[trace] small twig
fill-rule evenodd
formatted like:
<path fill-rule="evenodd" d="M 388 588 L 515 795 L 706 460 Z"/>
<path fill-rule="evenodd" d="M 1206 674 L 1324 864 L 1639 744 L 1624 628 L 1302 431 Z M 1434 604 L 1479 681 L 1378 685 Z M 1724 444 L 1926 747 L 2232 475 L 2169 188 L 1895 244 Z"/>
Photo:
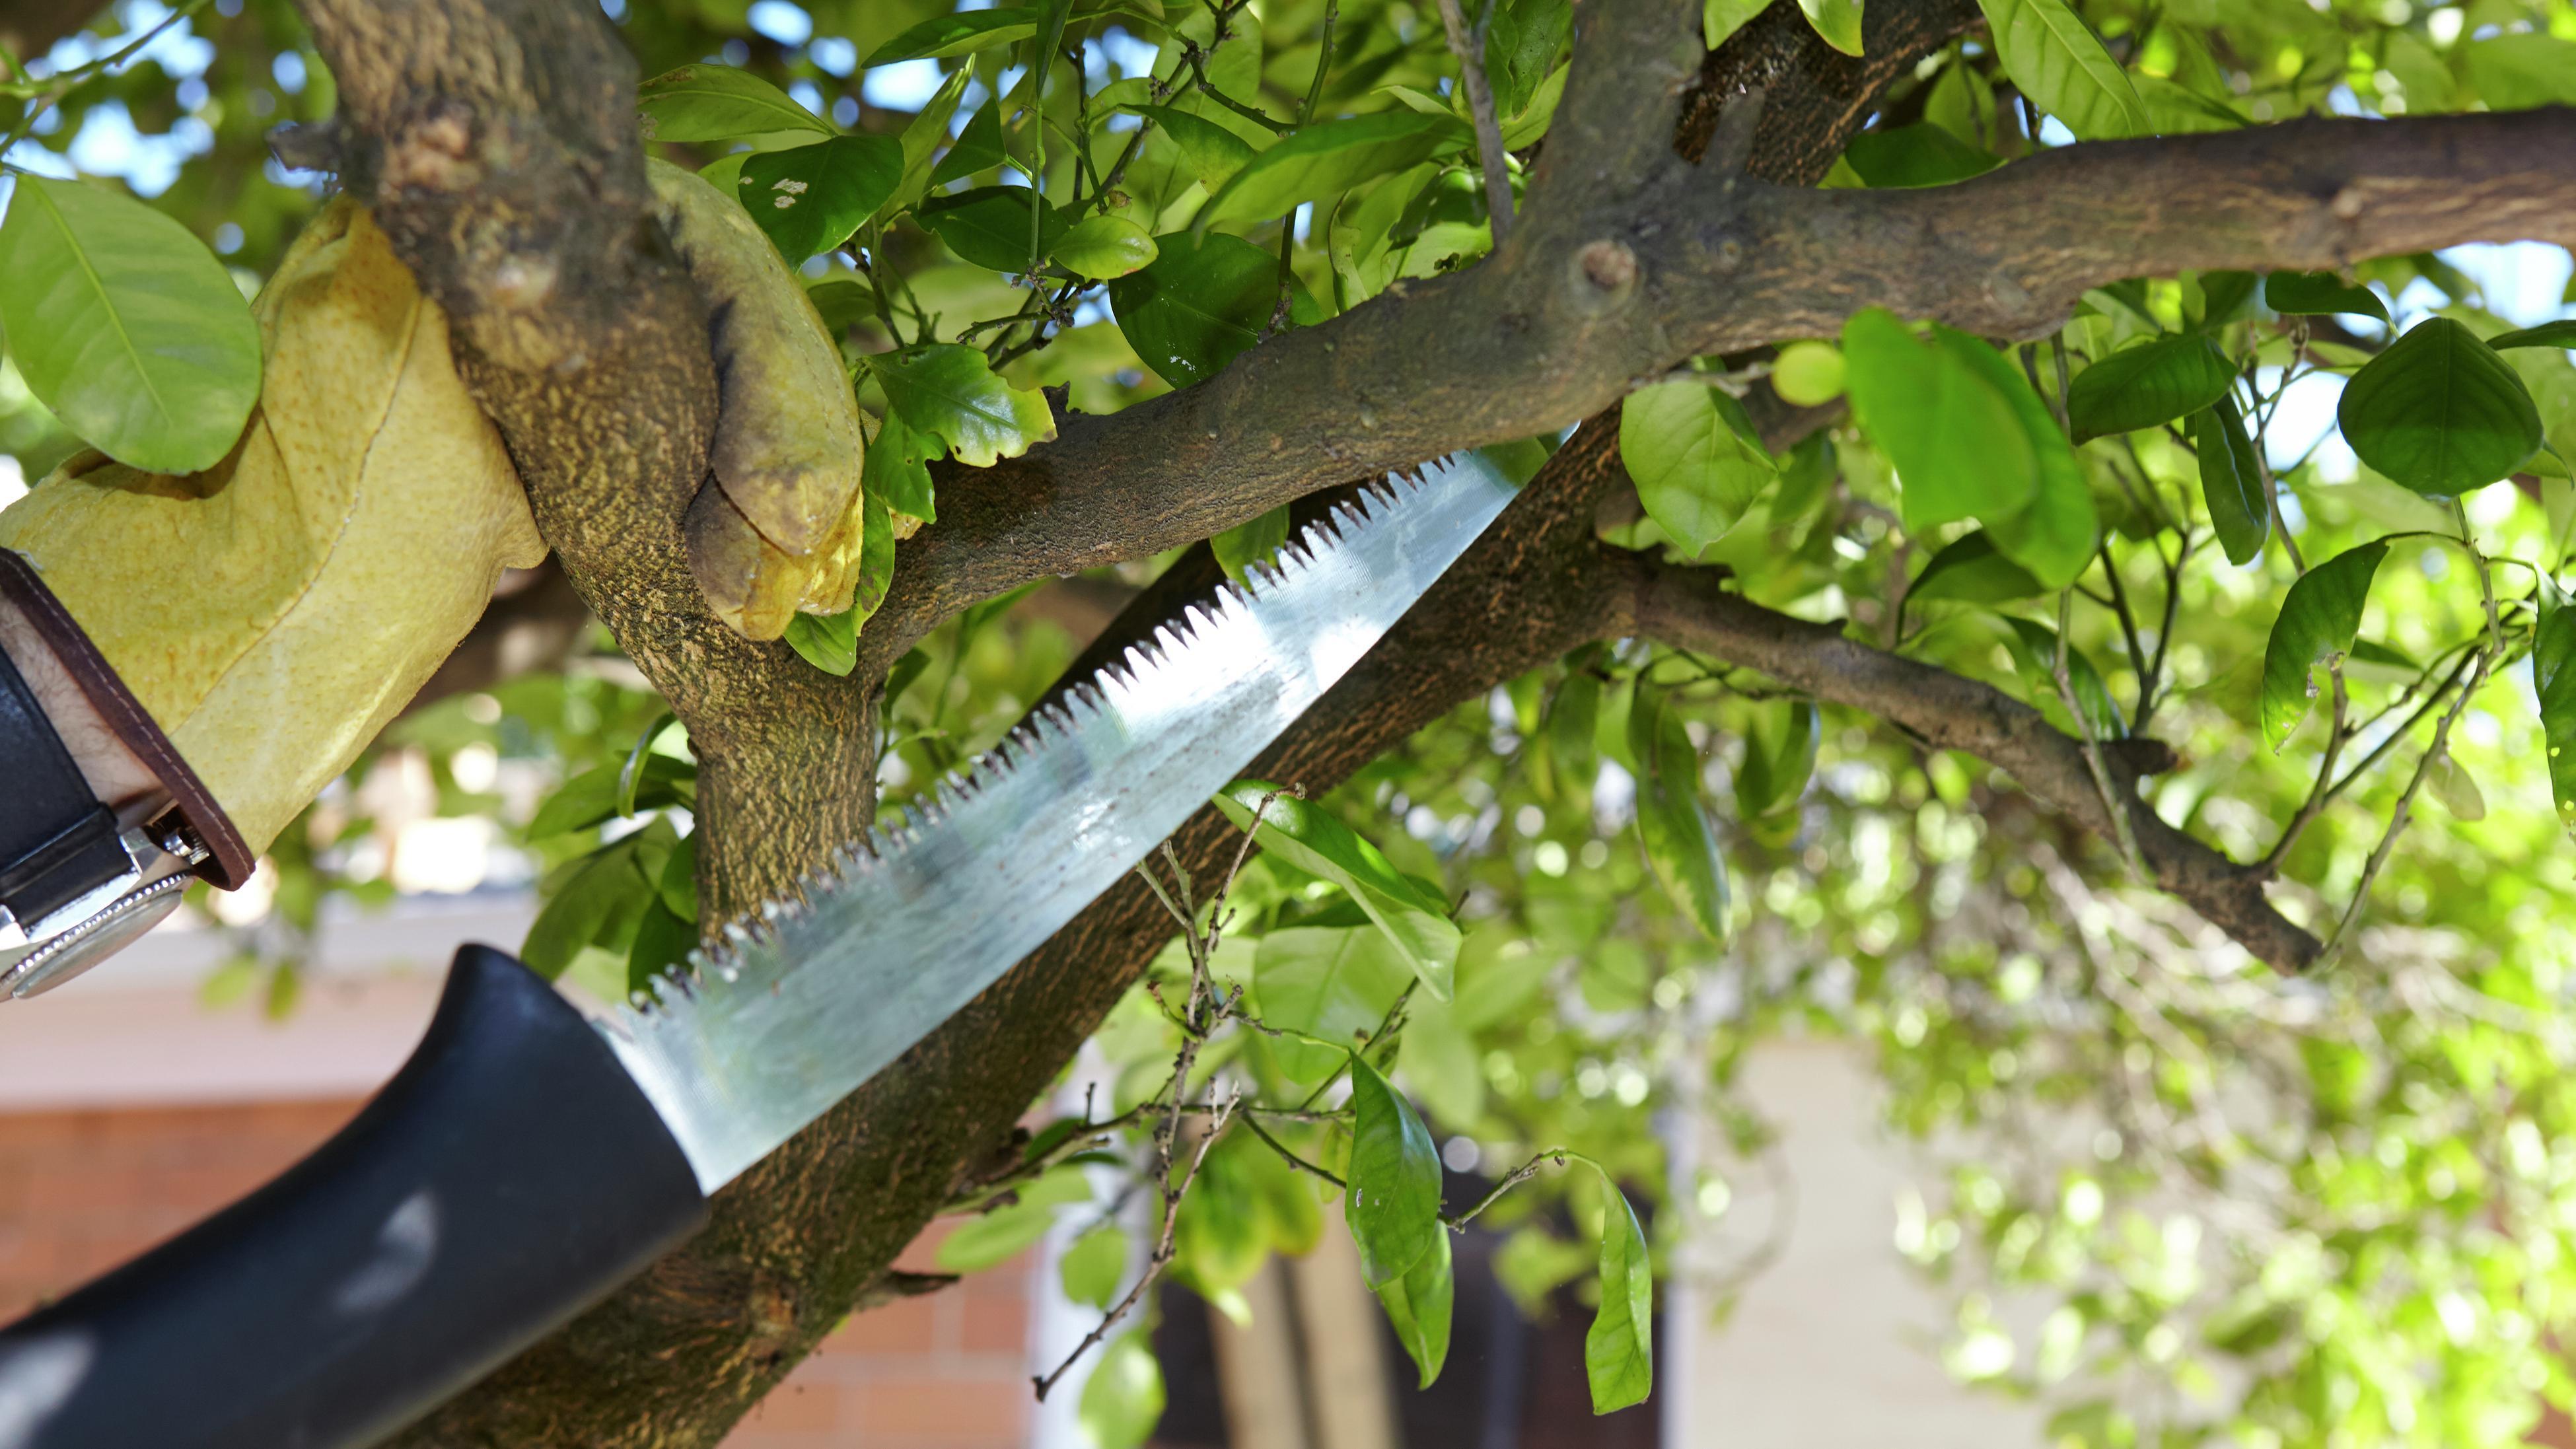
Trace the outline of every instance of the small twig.
<path fill-rule="evenodd" d="M 1241 1117 L 1243 1125 L 1294 1169 L 1302 1171 L 1330 1184 L 1337 1190 L 1347 1190 L 1347 1184 L 1341 1177 L 1305 1159 L 1283 1144 L 1262 1128 L 1252 1116 L 1246 1114 Z"/>
<path fill-rule="evenodd" d="M 1513 221 L 1507 154 L 1504 149 L 1492 94 L 1481 56 L 1496 0 L 1486 0 L 1484 12 L 1471 32 L 1458 0 L 1438 0 L 1448 46 L 1460 65 L 1461 80 L 1473 118 L 1495 249 L 1501 249 Z"/>
<path fill-rule="evenodd" d="M 2071 589 L 2060 593 L 2053 670 L 2058 693 L 2074 724 L 2081 743 L 2081 751 L 2114 828 L 2115 839 L 2125 867 L 2134 879 L 2147 883 L 2153 880 L 2143 861 L 2131 821 L 2109 769 L 2092 724 L 2074 690 L 2069 663 L 2072 595 Z"/>
<path fill-rule="evenodd" d="M 1457 1214 L 1443 1218 L 1452 1231 L 1462 1231 L 1475 1218 L 1490 1207 L 1511 1189 L 1533 1177 L 1546 1165 L 1564 1166 L 1570 1155 L 1569 1150 L 1561 1146 L 1543 1150 L 1501 1180 L 1476 1202 Z"/>
<path fill-rule="evenodd" d="M 2309 794 L 2257 869 L 2275 874 L 2293 847 L 2333 797 L 2334 773 L 2342 750 L 2349 738 L 2349 692 L 2339 659 L 2328 661 L 2332 709 L 2326 746 Z"/>

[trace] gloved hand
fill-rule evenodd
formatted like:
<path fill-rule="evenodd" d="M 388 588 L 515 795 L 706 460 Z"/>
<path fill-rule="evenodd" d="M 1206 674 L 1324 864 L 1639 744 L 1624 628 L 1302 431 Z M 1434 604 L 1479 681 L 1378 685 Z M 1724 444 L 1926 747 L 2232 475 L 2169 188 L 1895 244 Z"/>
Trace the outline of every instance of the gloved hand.
<path fill-rule="evenodd" d="M 521 486 L 498 434 L 454 373 L 443 313 L 425 299 L 363 208 L 344 198 L 331 202 L 291 247 L 253 307 L 265 341 L 263 397 L 235 451 L 211 470 L 183 477 L 150 474 L 85 451 L 0 514 L 0 546 L 19 553 L 206 790 L 254 857 L 398 712 L 480 615 L 502 568 L 532 566 L 544 556 Z"/>

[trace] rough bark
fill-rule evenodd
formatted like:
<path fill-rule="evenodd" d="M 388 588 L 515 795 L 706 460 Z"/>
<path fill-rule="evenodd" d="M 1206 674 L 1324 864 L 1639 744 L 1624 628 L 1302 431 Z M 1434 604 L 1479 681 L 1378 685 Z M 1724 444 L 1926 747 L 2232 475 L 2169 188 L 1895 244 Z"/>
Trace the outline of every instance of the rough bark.
<path fill-rule="evenodd" d="M 1059 441 L 998 469 L 942 474 L 940 523 L 900 549 L 895 587 L 850 682 L 804 668 L 785 647 L 744 644 L 704 609 L 682 560 L 678 517 L 702 478 L 714 403 L 702 308 L 644 213 L 628 62 L 591 6 L 569 0 L 303 0 L 342 91 L 346 171 L 457 327 L 460 358 L 505 435 L 572 583 L 686 720 L 701 761 L 702 888 L 713 920 L 791 883 L 864 826 L 873 804 L 872 700 L 886 664 L 944 617 L 1019 582 L 1183 544 L 1324 485 L 1594 415 L 1448 579 L 1256 768 L 1323 789 L 1447 709 L 1577 642 L 1653 625 L 1840 699 L 1831 659 L 1899 689 L 1894 663 L 1745 614 L 1703 576 L 1669 582 L 1595 542 L 1592 511 L 1619 477 L 1608 410 L 1633 383 L 1694 355 L 1823 331 L 1872 302 L 1998 334 L 2041 329 L 2087 284 L 2179 267 L 2314 265 L 2501 234 L 2563 238 L 2576 211 L 2568 112 L 2379 123 L 2308 122 L 2223 136 L 2078 148 L 1933 193 L 1807 192 L 1891 80 L 1974 18 L 1959 0 L 1873 0 L 1866 61 L 1832 56 L 1785 5 L 1703 59 L 1686 0 L 1592 0 L 1578 8 L 1575 72 L 1517 228 L 1494 258 L 1265 343 L 1209 383 L 1108 418 L 1066 417 Z M 1023 1109 L 1157 950 L 1169 928 L 1137 889 L 1111 893 L 885 1074 L 720 1195 L 711 1227 L 631 1286 L 415 1429 L 406 1443 L 488 1445 L 710 1444 L 856 1303 L 962 1179 L 989 1161 Z M 1968 697 L 1959 744 L 1991 751 L 2048 799 L 2048 738 Z M 1699 167 L 1717 120 L 1762 87 L 1760 125 Z M 1211 860 L 1224 832 L 1202 815 L 1177 840 L 1193 865 Z M 1848 702 L 1889 710 L 1920 733 L 1946 726 L 1874 688 Z M 1110 631 L 1138 634 L 1161 616 L 1139 605 Z"/>

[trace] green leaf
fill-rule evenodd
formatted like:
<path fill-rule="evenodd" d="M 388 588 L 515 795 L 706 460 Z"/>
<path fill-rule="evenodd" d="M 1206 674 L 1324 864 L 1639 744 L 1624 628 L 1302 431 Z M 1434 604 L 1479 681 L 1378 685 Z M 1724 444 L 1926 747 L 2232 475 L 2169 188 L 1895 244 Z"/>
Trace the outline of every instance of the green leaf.
<path fill-rule="evenodd" d="M 2576 613 L 2552 576 L 2543 574 L 2539 591 L 2538 612 L 2531 648 L 2533 683 L 2542 722 L 2548 773 L 2561 824 L 2576 835 Z"/>
<path fill-rule="evenodd" d="M 537 841 L 596 825 L 630 812 L 620 809 L 622 762 L 591 769 L 565 783 L 539 807 L 526 832 L 528 840 Z M 642 759 L 632 798 L 634 810 L 656 810 L 673 804 L 690 805 L 694 797 L 695 764 L 691 760 L 649 752 Z"/>
<path fill-rule="evenodd" d="M 1454 1295 L 1452 1248 L 1447 1230 L 1435 1231 L 1431 1248 L 1399 1279 L 1376 1288 L 1397 1336 L 1418 1369 L 1418 1388 L 1428 1388 L 1437 1379 L 1449 1347 Z"/>
<path fill-rule="evenodd" d="M 1117 327 L 1142 361 L 1175 388 L 1186 387 L 1209 378 L 1262 339 L 1275 313 L 1281 284 L 1276 256 L 1242 238 L 1224 233 L 1177 233 L 1158 238 L 1159 256 L 1144 269 L 1108 283 L 1107 289 Z M 1291 278 L 1289 320 L 1296 326 L 1321 321 L 1322 311 L 1300 281 Z"/>
<path fill-rule="evenodd" d="M 998 458 L 1018 456 L 1035 443 L 1054 438 L 1057 428 L 1049 405 L 1038 391 L 1014 389 L 992 371 L 981 351 L 956 344 L 928 344 L 893 353 L 872 355 L 868 361 L 893 410 L 913 432 L 940 437 L 956 460 L 975 468 L 991 467 Z"/>
<path fill-rule="evenodd" d="M 2453 817 L 2464 822 L 2474 822 L 2485 818 L 2487 810 L 2486 802 L 2473 777 L 2447 748 L 2441 758 L 2434 763 L 2428 778 L 2429 790 Z"/>
<path fill-rule="evenodd" d="M 1213 195 L 1258 154 L 1248 142 L 1223 126 L 1191 112 L 1169 105 L 1139 105 L 1130 109 L 1160 125 L 1179 148 L 1192 173 Z"/>
<path fill-rule="evenodd" d="M 1068 1301 L 1103 1311 L 1115 1302 L 1130 1256 L 1127 1234 L 1113 1224 L 1105 1224 L 1084 1234 L 1066 1251 L 1060 1263 L 1061 1284 Z"/>
<path fill-rule="evenodd" d="M 1063 221 L 1052 206 L 1035 197 L 1029 187 L 987 186 L 925 201 L 916 210 L 916 217 L 961 259 L 977 266 L 1008 273 L 1023 273 L 1031 270 L 1031 204 L 1045 207 L 1036 261 L 1042 262 L 1064 230 Z"/>
<path fill-rule="evenodd" d="M 2251 271 L 2205 271 L 2197 276 L 2198 299 L 2188 308 L 2192 326 L 2203 331 L 2221 327 L 2241 318 L 2258 285 L 2258 279 Z"/>
<path fill-rule="evenodd" d="M 782 637 L 798 655 L 819 670 L 835 677 L 847 677 L 855 667 L 857 634 L 860 622 L 859 612 L 855 605 L 831 616 L 799 611 L 791 617 Z"/>
<path fill-rule="evenodd" d="M 840 338 L 851 327 L 876 315 L 873 290 L 866 284 L 847 276 L 835 276 L 817 282 L 807 287 L 807 298 L 813 303 L 827 330 L 835 339 Z"/>
<path fill-rule="evenodd" d="M 698 934 L 693 924 L 673 913 L 659 898 L 658 889 L 653 900 L 643 909 L 628 956 L 626 983 L 629 993 L 645 991 L 667 973 L 682 965 L 698 943 Z"/>
<path fill-rule="evenodd" d="M 1445 1229 L 1440 1219 L 1441 1164 L 1427 1129 L 1411 1106 L 1356 1052 L 1350 1057 L 1353 1121 L 1345 1217 L 1360 1253 L 1364 1277 L 1373 1289 L 1398 1281 L 1429 1252 Z"/>
<path fill-rule="evenodd" d="M 212 467 L 232 449 L 261 393 L 262 344 L 258 328 L 226 269 L 184 225 L 150 206 L 106 187 L 19 174 L 0 232 L 0 326 L 27 386 L 71 431 L 113 458 L 149 472 L 180 475 Z"/>
<path fill-rule="evenodd" d="M 938 15 L 896 35 L 868 57 L 864 64 L 867 69 L 923 58 L 947 58 L 1033 38 L 1047 18 L 1045 11 L 1034 8 L 998 8 Z"/>
<path fill-rule="evenodd" d="M 1249 570 L 1256 565 L 1270 562 L 1287 540 L 1291 525 L 1290 506 L 1283 504 L 1250 520 L 1212 536 L 1210 543 L 1219 565 L 1228 578 L 1239 584 L 1245 582 Z"/>
<path fill-rule="evenodd" d="M 1136 222 L 1118 214 L 1101 214 L 1081 222 L 1064 231 L 1054 242 L 1050 254 L 1055 263 L 1079 277 L 1104 280 L 1126 276 L 1152 263 L 1160 251 L 1150 232 Z"/>
<path fill-rule="evenodd" d="M 1347 1050 L 1359 1034 L 1375 1031 L 1411 976 L 1405 956 L 1382 931 L 1366 926 L 1301 926 L 1271 931 L 1255 943 L 1253 990 L 1263 1023 L 1275 1029 L 1298 1032 Z M 1272 1044 L 1282 1072 L 1301 1086 L 1318 1082 L 1340 1064 L 1341 1052 L 1294 1041 Z"/>
<path fill-rule="evenodd" d="M 2023 618 L 2003 616 L 2013 632 L 2012 651 L 2023 680 L 2045 712 L 2064 720 L 2063 702 L 2057 686 L 2055 668 L 2059 637 L 2051 626 Z M 2093 661 L 2081 649 L 2070 649 L 2067 660 L 2069 681 L 2088 730 L 2095 740 L 2123 738 L 2128 732 L 2124 718 Z"/>
<path fill-rule="evenodd" d="M 792 265 L 837 246 L 871 218 L 895 190 L 903 174 L 903 148 L 897 140 L 870 136 L 838 136 L 809 145 L 753 154 L 744 161 L 736 186 L 736 197 Z"/>
<path fill-rule="evenodd" d="M 1691 380 L 1655 384 L 1632 393 L 1622 404 L 1619 439 L 1620 452 L 1648 515 L 1684 549 L 1696 555 L 1728 532 L 1777 476 L 1777 470 L 1740 403 L 1720 390 Z"/>
<path fill-rule="evenodd" d="M 2350 549 L 2308 571 L 2290 587 L 2271 631 L 2267 647 L 2258 703 L 2259 723 L 2266 744 L 2277 753 L 2306 715 L 2316 691 L 2312 667 L 2351 651 L 2375 573 L 2388 551 L 2385 542 L 2373 541 Z"/>
<path fill-rule="evenodd" d="M 869 444 L 862 463 L 863 487 L 883 498 L 889 511 L 929 522 L 936 522 L 933 483 L 925 463 L 942 451 L 938 439 L 915 431 L 899 416 L 890 412 Z"/>
<path fill-rule="evenodd" d="M 939 148 L 950 140 L 948 128 L 973 73 L 971 66 L 962 66 L 954 71 L 905 127 L 899 139 L 904 155 L 903 177 L 886 205 L 889 216 L 913 205 L 933 183 L 933 169 Z"/>
<path fill-rule="evenodd" d="M 699 917 L 695 878 L 698 837 L 694 832 L 679 840 L 672 850 L 656 883 L 657 896 L 664 907 L 683 921 L 695 923 Z"/>
<path fill-rule="evenodd" d="M 1709 940 L 1723 944 L 1731 930 L 1726 869 L 1700 797 L 1700 758 L 1680 717 L 1668 709 L 1663 695 L 1641 689 L 1629 715 L 1629 747 L 1639 766 L 1636 809 L 1640 840 L 1653 873 L 1678 911 Z"/>
<path fill-rule="evenodd" d="M 960 1225 L 938 1244 L 933 1257 L 939 1272 L 970 1273 L 994 1266 L 1035 1245 L 1048 1232 L 1058 1208 L 1092 1199 L 1084 1169 L 1076 1164 L 1056 1167 L 1004 1195 L 1009 1199 Z"/>
<path fill-rule="evenodd" d="M 2468 74 L 2489 110 L 2512 111 L 2551 105 L 2576 105 L 2576 42 L 2541 34 L 2519 34 L 2474 41 L 2463 48 Z"/>
<path fill-rule="evenodd" d="M 1001 120 L 1002 104 L 996 100 L 979 108 L 961 129 L 955 141 L 930 171 L 929 180 L 931 185 L 943 185 L 951 181 L 1001 166 L 1007 158 L 1002 139 Z"/>
<path fill-rule="evenodd" d="M 2242 566 L 2258 558 L 2268 540 L 2271 524 L 2268 475 L 2232 398 L 2224 396 L 2192 417 L 2190 428 L 2208 513 L 2229 563 Z"/>
<path fill-rule="evenodd" d="M 1843 158 L 1869 187 L 1882 189 L 1946 185 L 1971 178 L 2002 165 L 2001 158 L 1960 140 L 1944 127 L 1925 122 L 1885 129 L 1861 132 L 1851 138 Z"/>
<path fill-rule="evenodd" d="M 1374 178 L 1406 170 L 1441 153 L 1471 144 L 1472 131 L 1455 117 L 1391 110 L 1311 124 L 1285 137 L 1241 166 L 1200 212 L 1192 227 L 1197 235 L 1219 225 L 1265 221 L 1286 214 L 1302 204 L 1330 197 Z"/>
<path fill-rule="evenodd" d="M 1652 1268 L 1642 1228 L 1628 1202 L 1605 1170 L 1597 1168 L 1604 1202 L 1598 1265 L 1599 1309 L 1586 1337 L 1585 1364 L 1594 1413 L 1604 1414 L 1644 1401 L 1652 1390 Z"/>
<path fill-rule="evenodd" d="M 2029 504 L 2038 486 L 2038 458 L 2009 401 L 1946 350 L 1918 340 L 1910 327 L 1882 308 L 1867 308 L 1847 320 L 1842 336 L 1849 394 L 1856 417 L 1886 453 L 1900 476 L 1900 506 L 1906 530 L 1916 534 L 1964 518 L 2017 512 Z"/>
<path fill-rule="evenodd" d="M 2274 312 L 2284 315 L 2315 315 L 2348 314 L 2369 316 L 2385 324 L 2391 320 L 2385 306 L 2369 287 L 2346 281 L 2332 271 L 2311 272 L 2272 272 L 2264 280 L 2264 301 Z"/>
<path fill-rule="evenodd" d="M 2050 411 L 2022 374 L 1985 342 L 1937 323 L 1933 328 L 1935 345 L 2004 400 L 2028 449 L 2035 472 L 2029 504 L 2018 510 L 1982 514 L 1998 549 L 2028 568 L 2047 588 L 2065 587 L 2085 570 L 2095 550 L 2100 524 L 2081 464 Z"/>
<path fill-rule="evenodd" d="M 1703 35 L 1706 48 L 1712 51 L 1717 50 L 1731 35 L 1769 8 L 1773 0 L 1704 0 L 1703 19 Z"/>
<path fill-rule="evenodd" d="M 1944 600 L 1967 603 L 1997 603 L 2035 596 L 2047 591 L 2025 568 L 1999 552 L 1989 535 L 1982 531 L 1967 533 L 1935 554 L 1916 578 L 1904 597 L 1908 608 L 1915 602 Z"/>
<path fill-rule="evenodd" d="M 2144 104 L 2127 75 L 2088 26 L 2061 0 L 1979 0 L 2005 73 L 2038 107 L 2062 121 L 2081 140 L 2102 140 L 2149 134 L 2152 128 Z"/>
<path fill-rule="evenodd" d="M 2453 497 L 2503 478 L 2538 448 L 2544 435 L 2538 412 L 2518 373 L 2463 324 L 2442 316 L 2418 324 L 2354 375 L 2342 393 L 2337 416 L 2346 440 L 2363 462 L 2406 488 L 2436 500 Z"/>
<path fill-rule="evenodd" d="M 1104 1350 L 1084 1388 L 1078 1411 L 1078 1421 L 1097 1449 L 1136 1449 L 1151 1436 L 1165 1408 L 1165 1387 L 1149 1329 L 1138 1328 L 1112 1341 Z"/>
<path fill-rule="evenodd" d="M 1342 887 L 1389 939 L 1411 970 L 1437 999 L 1449 1000 L 1461 933 L 1449 916 L 1449 904 L 1436 888 L 1398 871 L 1376 847 L 1318 805 L 1283 794 L 1272 800 L 1260 819 L 1256 843 L 1300 869 Z M 1238 829 L 1251 827 L 1255 810 L 1273 787 L 1258 781 L 1239 781 L 1214 800 Z"/>
<path fill-rule="evenodd" d="M 2210 406 L 2226 395 L 2235 380 L 2235 369 L 2207 336 L 2193 333 L 2159 338 L 2111 353 L 2075 376 L 2067 394 L 2069 421 L 2075 442 L 2161 425 Z"/>
<path fill-rule="evenodd" d="M 1765 727 L 1747 735 L 1745 762 L 1734 778 L 1735 791 L 1739 814 L 1748 820 L 1795 807 L 1812 775 L 1821 737 L 1820 715 L 1813 704 L 1806 701 L 1785 701 L 1765 713 Z"/>
<path fill-rule="evenodd" d="M 2488 339 L 2486 344 L 2493 350 L 2540 347 L 2576 348 L 2576 317 L 2549 322 L 2534 327 L 2507 332 Z"/>
<path fill-rule="evenodd" d="M 772 133 L 796 131 L 833 135 L 832 124 L 800 105 L 767 81 L 738 68 L 708 64 L 691 64 L 674 69 L 639 85 L 637 105 L 642 115 L 642 136 L 647 142 L 696 142 L 729 140 Z"/>
<path fill-rule="evenodd" d="M 1862 30 L 1863 0 L 1799 0 L 1800 7 L 1816 34 L 1835 50 L 1854 57 L 1862 55 Z"/>
<path fill-rule="evenodd" d="M 615 974 L 604 988 L 613 993 L 627 985 L 625 958 L 647 913 L 661 910 L 656 885 L 677 835 L 667 819 L 657 819 L 645 828 L 601 847 L 573 863 L 531 926 L 518 955 L 529 968 L 551 981 L 563 976 L 594 945 L 612 953 Z M 696 943 L 692 932 L 684 950 Z"/>

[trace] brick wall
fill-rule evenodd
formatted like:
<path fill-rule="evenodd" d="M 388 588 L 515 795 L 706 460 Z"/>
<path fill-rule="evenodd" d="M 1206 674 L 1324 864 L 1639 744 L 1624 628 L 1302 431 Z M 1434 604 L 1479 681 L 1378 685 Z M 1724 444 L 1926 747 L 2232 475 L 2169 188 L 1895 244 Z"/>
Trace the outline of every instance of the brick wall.
<path fill-rule="evenodd" d="M 256 1186 L 304 1154 L 354 1114 L 356 1101 L 169 1108 L 94 1109 L 0 1115 L 0 1322 L 131 1256 Z M 1025 1441 L 1030 1415 L 1027 1357 L 1030 1269 L 1024 1262 L 976 1275 L 953 1289 L 857 1316 L 835 1333 L 727 1440 L 727 1449 L 1014 1449 Z M 904 1267 L 928 1268 L 926 1243 L 907 1253 Z"/>

